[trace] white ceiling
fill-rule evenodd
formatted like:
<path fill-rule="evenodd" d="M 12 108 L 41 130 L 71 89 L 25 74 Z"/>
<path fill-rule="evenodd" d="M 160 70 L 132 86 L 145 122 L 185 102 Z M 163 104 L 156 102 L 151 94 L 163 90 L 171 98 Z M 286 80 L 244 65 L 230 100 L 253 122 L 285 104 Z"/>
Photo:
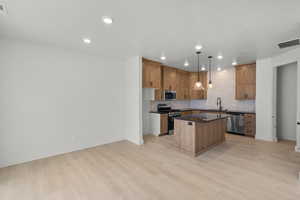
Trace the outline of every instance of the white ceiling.
<path fill-rule="evenodd" d="M 152 59 L 158 60 L 163 52 L 167 58 L 166 64 L 183 68 L 183 63 L 187 57 L 191 63 L 195 62 L 194 47 L 197 43 L 202 44 L 204 53 L 201 60 L 201 64 L 206 64 L 208 55 L 216 56 L 221 52 L 225 58 L 221 61 L 215 61 L 215 65 L 223 67 L 230 66 L 233 59 L 237 59 L 238 63 L 245 63 L 252 62 L 259 58 L 276 54 L 284 51 L 277 48 L 277 43 L 298 37 L 300 33 L 300 17 L 299 10 L 300 0 L 184 0 L 51 0 L 6 0 L 8 12 L 6 16 L 0 15 L 0 37 L 7 37 L 15 39 L 21 39 L 54 45 L 64 48 L 77 49 L 100 55 L 124 57 L 132 55 L 139 55 Z M 111 26 L 104 25 L 101 20 L 102 16 L 111 16 L 115 19 Z M 89 37 L 93 40 L 91 45 L 84 45 L 81 37 Z M 191 66 L 186 69 L 195 70 Z"/>

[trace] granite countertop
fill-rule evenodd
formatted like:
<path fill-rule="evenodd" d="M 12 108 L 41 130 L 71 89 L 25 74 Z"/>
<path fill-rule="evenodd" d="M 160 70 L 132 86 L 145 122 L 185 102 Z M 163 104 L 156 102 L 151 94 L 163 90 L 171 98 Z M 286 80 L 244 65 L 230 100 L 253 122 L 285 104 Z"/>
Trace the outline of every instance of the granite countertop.
<path fill-rule="evenodd" d="M 185 108 L 181 109 L 173 109 L 180 112 L 189 111 L 193 111 L 191 110 L 198 111 L 204 111 L 213 112 L 217 112 L 220 110 L 216 109 L 208 109 L 192 108 Z M 255 111 L 250 111 L 234 110 L 223 110 L 221 111 L 228 114 L 232 113 L 249 114 L 255 114 Z M 150 113 L 155 113 L 159 114 L 168 113 L 166 112 L 161 112 L 163 113 L 156 111 L 150 111 Z"/>
<path fill-rule="evenodd" d="M 174 119 L 188 121 L 201 122 L 203 123 L 212 121 L 217 120 L 224 119 L 230 116 L 226 114 L 221 114 L 205 113 L 199 113 L 201 114 L 186 115 L 181 117 L 177 117 Z"/>

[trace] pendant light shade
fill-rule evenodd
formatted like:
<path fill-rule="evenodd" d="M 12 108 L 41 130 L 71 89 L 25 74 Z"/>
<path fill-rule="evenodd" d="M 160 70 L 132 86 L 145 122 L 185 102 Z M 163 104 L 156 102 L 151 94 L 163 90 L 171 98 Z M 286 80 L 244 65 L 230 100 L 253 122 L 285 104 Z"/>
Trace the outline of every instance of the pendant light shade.
<path fill-rule="evenodd" d="M 213 88 L 212 79 L 212 72 L 211 68 L 212 58 L 214 57 L 210 56 L 208 57 L 209 63 L 208 62 L 209 70 L 209 79 L 208 86 L 209 88 Z"/>
<path fill-rule="evenodd" d="M 195 82 L 194 89 L 197 90 L 204 90 L 204 88 L 202 82 L 200 80 L 200 62 L 199 57 L 201 53 L 202 52 L 198 51 L 196 52 L 197 56 L 197 68 L 198 66 L 197 81 Z"/>

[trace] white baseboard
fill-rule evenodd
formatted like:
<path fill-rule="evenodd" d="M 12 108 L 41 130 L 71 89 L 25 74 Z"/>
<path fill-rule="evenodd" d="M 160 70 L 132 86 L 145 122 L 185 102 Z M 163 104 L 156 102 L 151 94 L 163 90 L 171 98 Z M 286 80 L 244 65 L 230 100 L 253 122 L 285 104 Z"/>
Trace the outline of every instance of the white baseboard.
<path fill-rule="evenodd" d="M 278 142 L 278 141 L 277 137 L 272 138 L 260 137 L 255 137 L 256 140 L 259 140 L 271 142 Z"/>

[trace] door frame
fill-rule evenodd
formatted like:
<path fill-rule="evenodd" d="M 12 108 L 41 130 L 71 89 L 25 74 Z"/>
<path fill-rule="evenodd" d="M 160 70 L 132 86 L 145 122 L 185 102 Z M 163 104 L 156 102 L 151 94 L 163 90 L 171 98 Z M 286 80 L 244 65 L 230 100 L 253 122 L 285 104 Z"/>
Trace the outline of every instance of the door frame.
<path fill-rule="evenodd" d="M 273 68 L 272 72 L 273 78 L 273 84 L 272 97 L 273 95 L 272 104 L 272 133 L 273 141 L 277 141 L 276 120 L 276 110 L 277 100 L 276 102 L 277 96 L 277 68 L 281 66 L 286 65 L 293 63 L 297 63 L 297 89 L 296 87 L 297 95 L 297 117 L 295 122 L 296 130 L 296 143 L 295 150 L 296 152 L 300 152 L 300 127 L 298 124 L 297 126 L 297 121 L 300 121 L 300 48 L 299 48 L 271 58 L 271 67 Z"/>
<path fill-rule="evenodd" d="M 297 74 L 299 74 L 298 72 L 300 69 L 300 67 L 299 62 L 293 62 L 287 64 L 273 67 L 273 90 L 272 97 L 273 95 L 272 112 L 272 118 L 273 136 L 275 142 L 279 141 L 278 140 L 277 127 L 277 97 L 278 75 L 278 68 L 286 65 L 295 63 L 297 66 Z M 300 133 L 300 130 L 298 124 L 297 126 L 297 122 L 300 119 L 299 112 L 296 111 L 297 115 L 295 116 L 296 118 L 295 122 L 296 132 L 296 142 L 299 141 L 297 137 Z M 297 91 L 296 98 L 296 102 L 298 102 L 300 100 L 299 95 L 297 95 L 299 92 L 298 88 L 296 88 L 296 93 Z M 299 76 L 295 75 L 297 76 L 297 83 L 299 86 Z M 295 150 L 297 151 L 298 143 L 296 144 Z M 300 106 L 297 106 L 297 110 L 299 111 Z"/>

